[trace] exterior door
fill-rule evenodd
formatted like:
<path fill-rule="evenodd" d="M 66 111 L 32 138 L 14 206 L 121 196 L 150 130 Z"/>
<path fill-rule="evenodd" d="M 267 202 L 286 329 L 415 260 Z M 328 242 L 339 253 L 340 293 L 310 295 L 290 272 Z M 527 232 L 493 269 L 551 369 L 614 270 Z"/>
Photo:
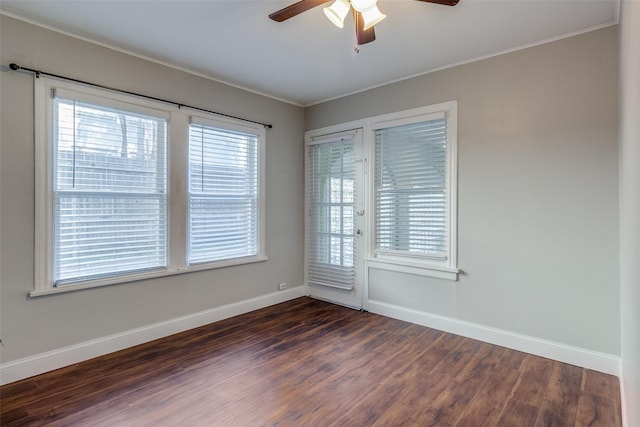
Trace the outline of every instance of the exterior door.
<path fill-rule="evenodd" d="M 306 207 L 307 211 L 306 232 L 306 280 L 311 296 L 343 305 L 359 309 L 363 307 L 363 278 L 364 220 L 363 185 L 364 179 L 362 130 L 358 129 L 346 132 L 313 137 L 307 141 L 307 160 Z"/>

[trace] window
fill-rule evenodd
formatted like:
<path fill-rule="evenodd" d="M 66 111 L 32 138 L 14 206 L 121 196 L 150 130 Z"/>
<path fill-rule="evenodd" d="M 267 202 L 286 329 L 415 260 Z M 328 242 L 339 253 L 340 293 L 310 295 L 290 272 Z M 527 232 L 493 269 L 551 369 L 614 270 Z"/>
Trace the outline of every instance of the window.
<path fill-rule="evenodd" d="M 189 263 L 191 264 L 257 255 L 259 249 L 257 150 L 258 136 L 254 134 L 235 132 L 192 122 L 189 133 Z"/>
<path fill-rule="evenodd" d="M 372 212 L 373 236 L 370 252 L 375 260 L 404 265 L 422 267 L 445 271 L 457 271 L 456 246 L 456 102 L 451 102 L 372 119 L 373 141 L 373 155 Z"/>
<path fill-rule="evenodd" d="M 57 90 L 53 100 L 53 151 L 54 243 L 53 280 L 58 285 L 92 277 L 166 267 L 167 206 L 166 189 L 166 141 L 167 117 L 153 112 L 139 113 L 121 104 L 116 108 L 99 105 L 99 100 L 84 102 L 79 94 Z"/>
<path fill-rule="evenodd" d="M 264 128 L 202 114 L 191 116 L 181 109 L 123 94 L 42 77 L 36 80 L 36 284 L 32 296 L 62 291 L 124 282 L 176 273 L 265 260 L 263 234 L 263 159 Z"/>

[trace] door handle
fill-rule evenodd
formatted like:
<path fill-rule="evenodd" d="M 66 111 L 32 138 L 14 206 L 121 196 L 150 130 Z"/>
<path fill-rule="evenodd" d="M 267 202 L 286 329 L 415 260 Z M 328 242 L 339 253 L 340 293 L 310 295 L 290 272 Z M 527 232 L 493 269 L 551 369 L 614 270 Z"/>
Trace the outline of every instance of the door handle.
<path fill-rule="evenodd" d="M 364 216 L 364 210 L 358 210 L 357 212 L 356 210 L 356 215 L 360 216 Z"/>

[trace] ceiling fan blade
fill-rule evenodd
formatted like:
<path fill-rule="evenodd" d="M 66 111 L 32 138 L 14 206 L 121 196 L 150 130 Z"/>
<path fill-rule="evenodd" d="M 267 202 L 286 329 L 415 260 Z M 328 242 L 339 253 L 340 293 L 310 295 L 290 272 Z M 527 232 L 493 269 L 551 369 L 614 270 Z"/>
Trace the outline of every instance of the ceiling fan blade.
<path fill-rule="evenodd" d="M 361 13 L 354 10 L 353 8 L 354 21 L 356 36 L 357 44 L 362 45 L 371 42 L 375 40 L 375 33 L 374 26 L 364 31 L 364 20 Z"/>
<path fill-rule="evenodd" d="M 332 0 L 301 0 L 282 9 L 270 14 L 269 18 L 277 22 L 281 22 L 293 17 L 308 10 L 325 3 L 326 3 Z"/>
<path fill-rule="evenodd" d="M 458 4 L 459 2 L 459 0 L 415 0 L 418 1 L 427 2 L 437 4 L 450 6 L 454 6 Z"/>

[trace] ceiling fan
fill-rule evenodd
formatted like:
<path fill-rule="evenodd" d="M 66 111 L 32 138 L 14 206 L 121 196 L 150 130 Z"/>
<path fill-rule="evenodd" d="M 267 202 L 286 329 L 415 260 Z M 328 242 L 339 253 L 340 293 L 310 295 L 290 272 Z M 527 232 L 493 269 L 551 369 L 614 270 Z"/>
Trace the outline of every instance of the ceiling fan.
<path fill-rule="evenodd" d="M 345 17 L 351 9 L 353 14 L 357 45 L 361 45 L 375 41 L 375 35 L 374 26 L 386 17 L 378 8 L 376 4 L 378 0 L 334 0 L 332 5 L 324 8 L 325 14 L 330 21 L 340 28 L 343 28 Z M 269 18 L 277 22 L 282 22 L 308 10 L 331 1 L 332 0 L 301 0 L 271 14 L 270 13 Z M 419 1 L 443 5 L 452 6 L 458 4 L 459 0 L 415 0 Z M 360 49 L 356 45 L 356 52 Z"/>

